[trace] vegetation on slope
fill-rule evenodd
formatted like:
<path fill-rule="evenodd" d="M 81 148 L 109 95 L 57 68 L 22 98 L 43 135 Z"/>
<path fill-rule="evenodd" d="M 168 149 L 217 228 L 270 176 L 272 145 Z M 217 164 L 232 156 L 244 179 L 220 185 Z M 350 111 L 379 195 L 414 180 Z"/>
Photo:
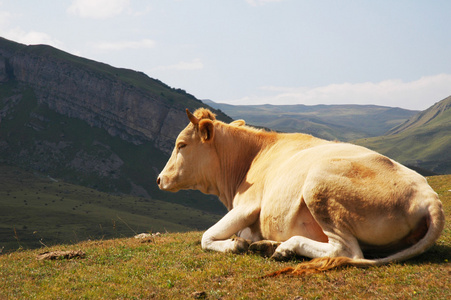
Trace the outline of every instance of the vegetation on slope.
<path fill-rule="evenodd" d="M 436 244 L 430 250 L 418 257 L 402 263 L 396 263 L 378 267 L 362 268 L 349 267 L 299 278 L 284 276 L 273 278 L 261 278 L 261 276 L 284 267 L 296 264 L 295 260 L 285 263 L 277 262 L 254 255 L 237 255 L 203 251 L 200 246 L 201 232 L 165 234 L 154 238 L 148 243 L 142 243 L 135 239 L 126 238 L 100 241 L 91 241 L 73 245 L 63 245 L 31 251 L 19 251 L 0 256 L 0 267 L 3 276 L 0 282 L 0 298 L 15 299 L 59 299 L 63 294 L 66 299 L 86 298 L 91 299 L 192 299 L 196 298 L 215 299 L 405 299 L 449 299 L 451 295 L 449 287 L 451 271 L 451 224 L 448 222 L 442 235 Z M 451 175 L 429 177 L 430 185 L 438 192 L 443 203 L 447 220 L 451 218 Z M 36 257 L 40 253 L 54 250 L 82 250 L 86 253 L 85 258 L 70 260 L 37 261 Z"/>
<path fill-rule="evenodd" d="M 67 183 L 44 175 L 28 173 L 14 167 L 0 165 L 0 248 L 5 252 L 18 249 L 24 249 L 40 247 L 44 245 L 49 246 L 62 243 L 73 243 L 89 239 L 96 239 L 131 236 L 141 232 L 182 232 L 206 229 L 218 221 L 221 216 L 177 204 L 149 198 L 106 194 L 93 189 Z"/>

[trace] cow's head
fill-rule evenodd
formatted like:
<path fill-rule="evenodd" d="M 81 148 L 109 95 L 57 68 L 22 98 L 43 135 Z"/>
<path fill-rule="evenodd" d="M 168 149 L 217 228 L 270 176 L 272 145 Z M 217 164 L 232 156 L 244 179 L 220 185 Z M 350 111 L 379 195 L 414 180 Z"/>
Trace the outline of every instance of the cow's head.
<path fill-rule="evenodd" d="M 210 183 L 214 172 L 219 166 L 219 161 L 215 150 L 213 141 L 215 137 L 215 115 L 208 110 L 203 108 L 196 110 L 193 115 L 187 108 L 186 112 L 190 122 L 186 128 L 177 136 L 175 147 L 171 156 L 163 170 L 158 177 L 157 182 L 159 189 L 174 192 L 183 189 L 196 189 L 206 193 L 214 193 L 213 188 Z"/>

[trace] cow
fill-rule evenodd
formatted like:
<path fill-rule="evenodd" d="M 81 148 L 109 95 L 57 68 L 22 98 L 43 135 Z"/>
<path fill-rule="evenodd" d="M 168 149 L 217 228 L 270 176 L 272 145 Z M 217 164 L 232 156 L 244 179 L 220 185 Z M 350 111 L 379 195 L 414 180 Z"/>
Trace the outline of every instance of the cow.
<path fill-rule="evenodd" d="M 204 193 L 216 195 L 228 210 L 227 214 L 203 234 L 201 244 L 203 249 L 233 253 L 254 252 L 279 260 L 288 260 L 297 255 L 314 259 L 282 272 L 298 274 L 325 270 L 343 265 L 368 266 L 385 264 L 394 261 L 402 261 L 421 254 L 433 245 L 440 235 L 445 223 L 444 213 L 438 196 L 421 175 L 387 157 L 366 148 L 348 143 L 325 140 L 301 133 L 279 133 L 259 129 L 246 125 L 243 119 L 228 124 L 218 120 L 210 110 L 201 108 L 192 113 L 187 109 L 189 124 L 177 137 L 174 149 L 166 165 L 157 178 L 157 184 L 161 190 L 175 192 L 185 189 L 199 190 Z"/>

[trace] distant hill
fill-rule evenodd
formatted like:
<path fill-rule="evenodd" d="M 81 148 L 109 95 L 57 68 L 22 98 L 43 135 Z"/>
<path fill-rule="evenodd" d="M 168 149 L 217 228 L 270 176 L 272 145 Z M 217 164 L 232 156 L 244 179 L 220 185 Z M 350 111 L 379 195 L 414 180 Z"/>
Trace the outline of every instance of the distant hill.
<path fill-rule="evenodd" d="M 415 169 L 423 174 L 430 175 L 438 173 L 443 174 L 451 174 L 451 120 L 451 96 L 437 103 L 428 109 L 421 112 L 395 108 L 370 105 L 317 105 L 313 106 L 297 105 L 232 105 L 217 103 L 210 100 L 202 101 L 226 113 L 235 119 L 245 119 L 248 123 L 284 132 L 303 132 L 325 139 L 346 141 L 356 143 L 375 150 Z"/>
<path fill-rule="evenodd" d="M 428 109 L 417 114 L 404 123 L 392 129 L 384 136 L 362 139 L 353 142 L 373 149 L 395 159 L 404 164 L 425 169 L 444 174 L 451 174 L 451 96 L 435 104 Z"/>
<path fill-rule="evenodd" d="M 250 124 L 270 128 L 273 130 L 284 132 L 301 132 L 311 134 L 318 137 L 330 140 L 335 140 L 348 141 L 361 138 L 377 136 L 382 135 L 394 127 L 403 123 L 418 112 L 404 109 L 371 105 L 316 105 L 312 106 L 300 105 L 231 105 L 218 103 L 208 100 L 203 100 L 203 102 L 224 112 L 235 119 L 244 119 Z"/>

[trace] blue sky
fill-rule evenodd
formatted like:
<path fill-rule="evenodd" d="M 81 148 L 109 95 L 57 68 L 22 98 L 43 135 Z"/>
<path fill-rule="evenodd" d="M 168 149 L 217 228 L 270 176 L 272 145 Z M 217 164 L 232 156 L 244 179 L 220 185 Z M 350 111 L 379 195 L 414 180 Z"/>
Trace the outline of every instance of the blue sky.
<path fill-rule="evenodd" d="M 451 1 L 429 0 L 390 1 L 380 0 L 376 1 L 268 0 L 68 0 L 52 1 L 0 0 L 0 36 L 26 44 L 49 44 L 71 53 L 120 67 L 141 71 L 174 87 L 184 89 L 198 98 L 233 104 L 373 104 L 415 109 L 425 109 L 451 94 Z"/>

